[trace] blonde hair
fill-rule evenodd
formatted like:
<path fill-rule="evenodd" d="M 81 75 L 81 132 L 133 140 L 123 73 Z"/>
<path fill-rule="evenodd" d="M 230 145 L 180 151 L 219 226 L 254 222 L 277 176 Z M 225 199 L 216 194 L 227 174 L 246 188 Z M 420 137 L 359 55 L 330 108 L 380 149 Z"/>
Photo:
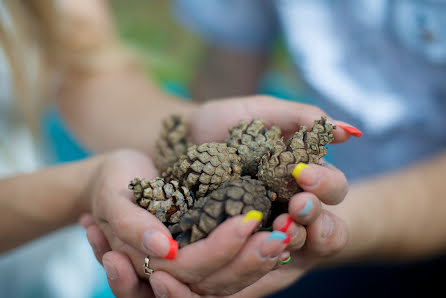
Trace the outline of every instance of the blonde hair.
<path fill-rule="evenodd" d="M 87 0 L 83 2 L 78 0 L 0 0 L 0 44 L 8 60 L 11 71 L 17 105 L 35 134 L 38 129 L 40 114 L 47 103 L 54 98 L 57 91 L 58 80 L 62 80 L 65 72 L 75 73 L 81 75 L 136 63 L 136 59 L 123 48 L 117 39 L 106 1 L 102 0 Z"/>

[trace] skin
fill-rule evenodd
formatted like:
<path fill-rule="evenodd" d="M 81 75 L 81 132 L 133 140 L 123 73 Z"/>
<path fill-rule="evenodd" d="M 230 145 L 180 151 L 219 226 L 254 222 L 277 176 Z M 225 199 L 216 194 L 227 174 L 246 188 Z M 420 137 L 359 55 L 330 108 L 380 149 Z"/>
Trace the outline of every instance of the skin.
<path fill-rule="evenodd" d="M 154 151 L 155 138 L 159 130 L 160 120 L 168 114 L 180 112 L 189 120 L 191 133 L 196 143 L 222 140 L 227 134 L 227 128 L 242 119 L 264 118 L 269 125 L 276 124 L 288 135 L 297 129 L 299 125 L 310 125 L 324 113 L 315 107 L 282 101 L 266 97 L 238 98 L 201 105 L 191 104 L 165 95 L 146 79 L 144 73 L 140 68 L 127 65 L 118 66 L 105 70 L 84 70 L 81 76 L 72 63 L 67 63 L 57 103 L 66 122 L 79 140 L 93 151 L 101 154 L 86 160 L 0 180 L 0 252 L 4 252 L 30 240 L 72 223 L 82 214 L 89 213 L 93 215 L 81 218 L 84 225 L 90 224 L 87 234 L 99 258 L 111 248 L 123 267 L 131 262 L 141 277 L 141 262 L 147 254 L 142 244 L 142 234 L 149 230 L 157 230 L 168 234 L 167 227 L 131 201 L 131 193 L 126 187 L 129 180 L 136 176 L 151 178 L 157 176 L 149 157 Z M 240 218 L 235 218 L 222 225 L 207 239 L 181 250 L 174 262 L 154 258 L 151 262 L 159 274 L 171 275 L 170 281 L 185 284 L 191 293 L 210 294 L 232 294 L 250 286 L 257 280 L 263 281 L 287 248 L 280 242 L 264 244 L 269 233 L 263 232 L 242 239 L 233 233 L 234 227 L 239 226 Z M 346 141 L 350 136 L 340 129 L 335 135 L 337 142 Z M 128 297 L 125 285 L 112 286 L 120 296 Z M 113 258 L 103 263 L 110 268 L 115 265 Z M 145 287 L 137 277 L 132 285 Z M 142 151 L 123 150 L 113 151 L 123 147 L 128 147 Z M 301 246 L 302 240 L 292 240 L 295 247 Z M 316 212 L 308 227 L 320 217 Z M 107 16 L 95 15 L 94 9 L 88 12 L 99 19 Z M 265 251 L 274 258 L 261 257 Z M 228 274 L 238 269 L 239 276 Z M 130 267 L 125 267 L 132 279 Z M 98 24 L 106 27 L 107 21 Z M 99 49 L 94 55 L 102 54 Z M 336 188 L 346 188 L 345 184 Z M 223 243 L 217 239 L 226 239 Z M 135 286 L 130 289 L 135 293 Z"/>

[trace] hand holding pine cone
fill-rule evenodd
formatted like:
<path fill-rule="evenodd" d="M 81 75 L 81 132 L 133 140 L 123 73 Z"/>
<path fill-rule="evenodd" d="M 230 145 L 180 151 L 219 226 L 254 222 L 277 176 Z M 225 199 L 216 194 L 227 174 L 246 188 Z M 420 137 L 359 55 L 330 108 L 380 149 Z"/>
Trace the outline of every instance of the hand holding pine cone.
<path fill-rule="evenodd" d="M 263 227 L 273 219 L 268 219 L 270 214 L 280 214 L 292 196 L 301 190 L 291 174 L 296 165 L 301 162 L 318 164 L 320 160 L 327 152 L 326 145 L 333 141 L 333 131 L 336 127 L 326 121 L 326 117 L 316 120 L 310 131 L 304 125 L 290 139 L 285 142 L 278 127 L 274 126 L 266 130 L 264 120 L 256 119 L 250 122 L 242 121 L 235 127 L 229 129 L 230 137 L 225 140 L 226 143 L 207 143 L 197 146 L 192 144 L 187 132 L 187 126 L 180 116 L 173 116 L 164 121 L 164 129 L 157 144 L 158 154 L 156 163 L 163 177 L 150 180 L 136 178 L 130 182 L 129 187 L 133 192 L 137 204 L 146 209 L 167 225 L 182 247 L 205 237 L 219 224 L 228 218 L 256 209 L 264 213 Z"/>

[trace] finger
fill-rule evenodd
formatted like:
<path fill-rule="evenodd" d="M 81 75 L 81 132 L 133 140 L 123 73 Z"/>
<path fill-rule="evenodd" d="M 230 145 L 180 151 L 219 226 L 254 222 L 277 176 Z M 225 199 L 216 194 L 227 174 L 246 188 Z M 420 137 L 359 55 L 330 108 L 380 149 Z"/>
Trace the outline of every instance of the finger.
<path fill-rule="evenodd" d="M 253 235 L 240 252 L 231 262 L 216 272 L 197 284 L 191 285 L 191 288 L 194 292 L 208 294 L 227 295 L 231 295 L 252 284 L 275 267 L 282 253 L 285 249 L 290 241 L 290 237 L 284 233 L 276 231 L 271 232 L 260 232 Z"/>
<path fill-rule="evenodd" d="M 334 205 L 340 203 L 345 197 L 348 191 L 348 183 L 344 174 L 339 170 L 332 166 L 323 166 L 312 164 L 299 163 L 293 171 L 292 174 L 293 176 L 304 191 L 313 193 L 315 195 L 324 203 L 330 205 Z"/>
<path fill-rule="evenodd" d="M 262 220 L 262 213 L 258 211 L 249 211 L 246 215 L 242 215 L 231 218 L 222 223 L 205 238 L 201 240 L 186 246 L 179 251 L 176 259 L 172 261 L 168 261 L 160 259 L 153 259 L 154 269 L 171 273 L 176 278 L 187 283 L 197 283 L 208 276 L 215 271 L 230 262 L 244 245 L 249 237 Z"/>
<path fill-rule="evenodd" d="M 167 227 L 154 216 L 150 213 L 131 202 L 129 193 L 125 198 L 123 193 L 119 198 L 115 193 L 115 197 L 110 199 L 105 211 L 108 222 L 101 223 L 101 228 L 108 224 L 111 228 L 114 234 L 124 242 L 140 250 L 153 257 L 157 257 L 171 259 L 175 259 L 178 249 L 177 241 L 173 240 Z"/>
<path fill-rule="evenodd" d="M 307 226 L 307 238 L 304 249 L 306 254 L 316 256 L 327 256 L 335 254 L 344 248 L 348 239 L 348 232 L 347 227 L 344 221 L 332 213 L 324 209 L 314 223 Z"/>
<path fill-rule="evenodd" d="M 196 298 L 200 296 L 191 291 L 188 286 L 180 282 L 170 275 L 168 273 L 160 271 L 155 271 L 149 280 L 152 286 L 153 290 L 157 295 L 157 297 L 183 298 Z"/>
<path fill-rule="evenodd" d="M 306 267 L 288 266 L 284 266 L 279 269 L 271 271 L 265 275 L 255 283 L 245 288 L 231 297 L 232 298 L 257 297 L 265 297 L 279 291 L 284 289 L 295 282 L 299 277 L 301 277 L 306 270 Z"/>
<path fill-rule="evenodd" d="M 320 214 L 322 207 L 320 200 L 314 194 L 307 192 L 302 192 L 297 194 L 292 197 L 289 203 L 288 210 L 289 214 L 293 219 L 296 222 L 302 225 L 307 225 L 313 222 L 317 219 Z"/>
<path fill-rule="evenodd" d="M 320 109 L 314 106 L 300 103 L 287 101 L 267 96 L 253 96 L 248 98 L 236 98 L 211 102 L 207 104 L 200 109 L 200 117 L 191 122 L 191 128 L 192 136 L 196 143 L 202 143 L 210 140 L 215 141 L 223 140 L 227 134 L 228 128 L 234 126 L 241 120 L 251 120 L 255 118 L 263 118 L 268 126 L 276 125 L 280 127 L 284 136 L 289 137 L 293 135 L 298 130 L 301 125 L 312 127 L 314 121 L 327 114 Z M 333 131 L 334 137 L 334 143 L 342 143 L 348 140 L 351 134 L 343 129 L 336 129 Z M 215 111 L 218 111 L 218 124 L 210 126 L 209 123 L 215 123 Z"/>
<path fill-rule="evenodd" d="M 98 261 L 98 262 L 102 264 L 102 259 L 104 254 L 110 251 L 111 249 L 107 240 L 104 234 L 99 228 L 97 225 L 93 224 L 88 227 L 86 233 L 87 231 L 87 238 L 91 246 L 95 256 Z"/>
<path fill-rule="evenodd" d="M 95 224 L 95 221 L 93 215 L 89 213 L 82 214 L 78 221 L 81 226 L 85 228 L 85 229 L 89 227 L 90 225 Z"/>
<path fill-rule="evenodd" d="M 102 261 L 107 274 L 107 277 L 110 288 L 115 296 L 119 298 L 143 298 L 154 297 L 153 293 L 148 283 L 139 279 L 134 269 L 132 262 L 126 255 L 119 252 L 112 251 L 105 254 Z"/>
<path fill-rule="evenodd" d="M 293 251 L 300 249 L 304 245 L 306 238 L 306 231 L 305 227 L 301 225 L 294 222 L 293 218 L 287 214 L 282 214 L 276 218 L 273 223 L 273 229 L 281 232 L 285 233 L 290 236 L 291 240 L 287 247 L 288 250 Z"/>

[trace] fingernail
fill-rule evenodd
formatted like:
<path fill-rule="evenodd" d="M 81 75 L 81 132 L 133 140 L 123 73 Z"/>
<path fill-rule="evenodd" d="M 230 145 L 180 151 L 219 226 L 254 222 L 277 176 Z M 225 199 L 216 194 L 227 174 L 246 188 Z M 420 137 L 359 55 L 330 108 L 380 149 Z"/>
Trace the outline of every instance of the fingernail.
<path fill-rule="evenodd" d="M 281 232 L 286 233 L 288 229 L 293 221 L 293 219 L 289 216 L 288 216 L 284 225 L 285 226 L 283 226 L 278 230 Z"/>
<path fill-rule="evenodd" d="M 358 129 L 352 126 L 348 125 L 341 124 L 337 124 L 337 126 L 342 128 L 343 129 L 348 133 L 356 137 L 360 138 L 362 136 L 362 132 Z"/>
<path fill-rule="evenodd" d="M 245 238 L 252 233 L 256 226 L 260 223 L 263 218 L 263 213 L 259 211 L 255 210 L 252 210 L 247 213 L 241 221 L 239 227 L 237 231 L 237 234 L 243 239 Z"/>
<path fill-rule="evenodd" d="M 288 252 L 287 255 L 286 253 L 287 257 L 282 259 L 282 256 L 285 255 L 286 252 L 285 252 L 283 253 L 282 254 L 280 258 L 279 256 L 279 263 L 280 265 L 284 265 L 290 262 L 291 261 L 291 257 Z"/>
<path fill-rule="evenodd" d="M 151 278 L 150 281 L 151 286 L 154 293 L 157 298 L 167 298 L 168 296 L 168 292 L 163 282 L 160 280 L 156 278 Z"/>
<path fill-rule="evenodd" d="M 104 260 L 103 262 L 103 266 L 104 268 L 108 279 L 112 280 L 116 280 L 118 278 L 118 274 L 115 268 L 112 264 L 107 261 Z"/>
<path fill-rule="evenodd" d="M 292 176 L 298 181 L 299 185 L 308 187 L 312 187 L 317 186 L 319 182 L 319 178 L 316 170 L 313 168 L 304 163 L 298 163 L 292 172 Z"/>
<path fill-rule="evenodd" d="M 325 239 L 329 237 L 332 233 L 333 231 L 334 223 L 330 215 L 324 214 L 322 231 L 321 232 L 321 238 Z"/>
<path fill-rule="evenodd" d="M 156 230 L 152 230 L 144 233 L 142 243 L 143 248 L 148 255 L 155 257 L 160 257 L 171 260 L 175 258 L 178 250 L 178 244 L 175 240 L 161 232 Z"/>
<path fill-rule="evenodd" d="M 309 199 L 308 199 L 305 204 L 305 205 L 298 213 L 299 216 L 304 216 L 308 214 L 312 208 L 313 206 L 313 201 Z"/>
<path fill-rule="evenodd" d="M 273 231 L 269 236 L 264 242 L 261 247 L 260 249 L 260 253 L 261 257 L 266 258 L 276 258 L 282 253 L 286 246 L 290 241 L 291 237 L 286 234 L 278 231 Z"/>

